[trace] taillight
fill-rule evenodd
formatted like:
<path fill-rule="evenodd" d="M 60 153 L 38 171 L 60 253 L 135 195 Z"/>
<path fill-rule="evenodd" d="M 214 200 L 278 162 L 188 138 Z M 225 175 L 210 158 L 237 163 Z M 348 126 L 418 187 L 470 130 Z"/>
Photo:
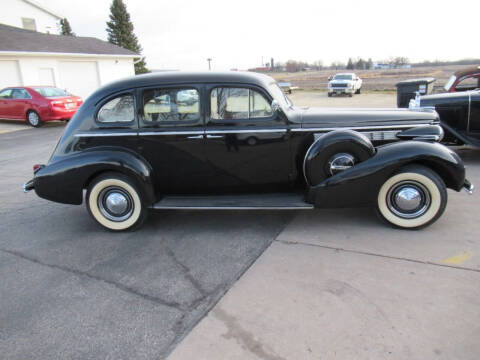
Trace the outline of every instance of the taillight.
<path fill-rule="evenodd" d="M 43 164 L 37 164 L 33 165 L 33 170 L 34 174 L 41 169 L 45 167 L 45 165 Z"/>

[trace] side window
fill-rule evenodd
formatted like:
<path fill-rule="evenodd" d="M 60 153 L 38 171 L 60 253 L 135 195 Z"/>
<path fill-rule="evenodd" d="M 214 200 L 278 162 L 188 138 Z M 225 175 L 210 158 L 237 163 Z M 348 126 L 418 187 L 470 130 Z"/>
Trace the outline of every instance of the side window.
<path fill-rule="evenodd" d="M 4 99 L 8 99 L 11 98 L 12 90 L 13 89 L 6 89 L 0 92 L 0 98 Z"/>
<path fill-rule="evenodd" d="M 167 88 L 163 89 L 151 89 L 143 91 L 143 110 L 145 120 L 151 122 L 172 122 L 193 121 L 198 120 L 200 116 L 199 103 L 199 92 L 195 89 L 180 89 Z"/>
<path fill-rule="evenodd" d="M 479 87 L 480 85 L 480 75 L 477 77 L 468 77 L 462 80 L 457 84 L 456 89 L 457 91 L 468 90 L 472 90 Z"/>
<path fill-rule="evenodd" d="M 14 99 L 26 99 L 31 98 L 31 97 L 28 92 L 24 89 L 15 89 L 12 91 L 11 98 Z"/>
<path fill-rule="evenodd" d="M 273 114 L 273 112 L 269 103 L 263 95 L 257 91 L 245 88 L 214 88 L 211 92 L 210 98 L 211 110 L 211 117 L 214 119 L 243 119 L 269 117 Z"/>
<path fill-rule="evenodd" d="M 98 121 L 104 123 L 126 122 L 130 122 L 135 119 L 134 98 L 132 95 L 123 95 L 109 101 L 102 106 L 98 113 L 97 118 Z"/>
<path fill-rule="evenodd" d="M 273 115 L 273 112 L 271 106 L 267 100 L 263 95 L 256 91 L 250 90 L 250 118 L 254 118 L 269 117 Z"/>

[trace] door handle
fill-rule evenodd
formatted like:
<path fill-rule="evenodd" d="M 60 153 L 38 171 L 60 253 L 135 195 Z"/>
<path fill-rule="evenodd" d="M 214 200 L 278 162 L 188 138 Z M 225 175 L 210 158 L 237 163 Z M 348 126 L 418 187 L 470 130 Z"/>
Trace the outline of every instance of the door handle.
<path fill-rule="evenodd" d="M 195 135 L 193 136 L 189 136 L 186 138 L 191 139 L 199 139 L 203 138 L 203 135 Z"/>
<path fill-rule="evenodd" d="M 213 138 L 221 138 L 224 136 L 220 135 L 213 135 L 207 134 L 206 137 L 210 139 Z"/>

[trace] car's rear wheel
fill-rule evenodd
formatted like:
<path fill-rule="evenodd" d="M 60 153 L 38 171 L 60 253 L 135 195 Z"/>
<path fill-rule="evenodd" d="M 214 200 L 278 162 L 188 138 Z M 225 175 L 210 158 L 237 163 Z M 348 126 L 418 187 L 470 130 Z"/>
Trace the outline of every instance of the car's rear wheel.
<path fill-rule="evenodd" d="M 132 180 L 123 174 L 113 173 L 106 173 L 93 180 L 87 190 L 86 199 L 87 208 L 90 214 L 99 224 L 108 229 L 114 231 L 132 230 L 140 227 L 146 217 L 147 213 L 142 201 L 141 194 L 137 187 Z"/>
<path fill-rule="evenodd" d="M 27 121 L 31 126 L 35 127 L 39 127 L 43 125 L 43 122 L 37 112 L 33 110 L 29 110 L 26 115 Z"/>
<path fill-rule="evenodd" d="M 425 166 L 407 166 L 392 176 L 384 183 L 380 189 L 377 200 L 377 209 L 379 216 L 389 223 L 397 227 L 409 229 L 417 229 L 428 226 L 437 220 L 441 216 L 445 209 L 447 201 L 447 193 L 445 184 L 438 174 Z"/>

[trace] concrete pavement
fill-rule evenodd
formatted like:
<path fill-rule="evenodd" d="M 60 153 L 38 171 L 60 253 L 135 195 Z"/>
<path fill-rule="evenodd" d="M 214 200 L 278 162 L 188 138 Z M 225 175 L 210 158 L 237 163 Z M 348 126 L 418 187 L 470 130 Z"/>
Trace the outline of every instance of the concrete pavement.
<path fill-rule="evenodd" d="M 64 127 L 46 127 L 0 134 L 0 359 L 155 359 L 165 357 L 277 236 L 293 216 L 293 212 L 198 212 L 178 211 L 160 212 L 151 216 L 143 228 L 137 232 L 111 233 L 99 227 L 88 215 L 85 207 L 58 204 L 38 198 L 34 193 L 22 194 L 21 184 L 32 177 L 32 164 L 47 162 Z"/>
<path fill-rule="evenodd" d="M 449 204 L 443 217 L 431 227 L 419 231 L 397 230 L 381 224 L 371 209 L 323 210 L 299 213 L 260 258 L 174 351 L 169 360 L 204 359 L 394 359 L 477 359 L 480 351 L 480 255 L 479 194 L 471 195 L 449 191 Z M 480 150 L 456 149 L 467 163 L 469 179 L 480 185 Z"/>

